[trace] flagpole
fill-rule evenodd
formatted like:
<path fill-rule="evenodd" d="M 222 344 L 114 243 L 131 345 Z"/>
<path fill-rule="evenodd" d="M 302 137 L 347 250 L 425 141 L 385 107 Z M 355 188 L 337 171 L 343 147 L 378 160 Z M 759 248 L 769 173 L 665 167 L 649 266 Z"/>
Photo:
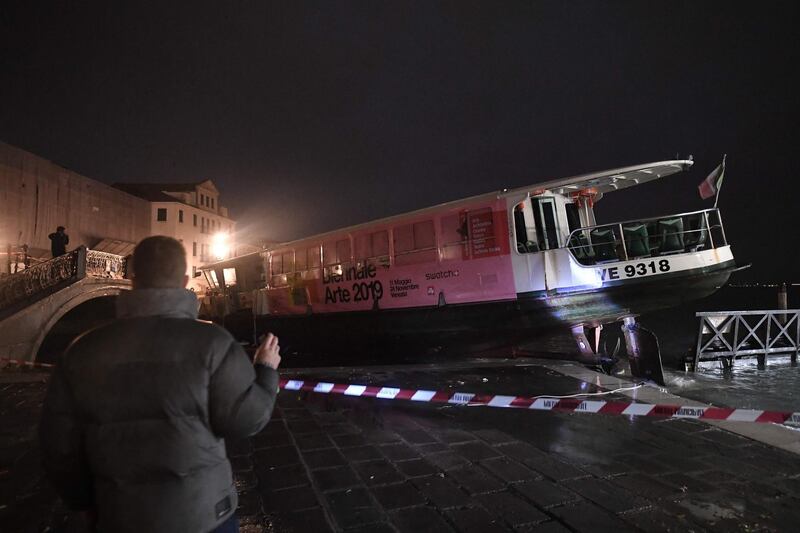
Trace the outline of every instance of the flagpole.
<path fill-rule="evenodd" d="M 717 188 L 716 186 L 716 191 L 714 207 L 716 210 L 721 186 L 721 182 Z M 721 174 L 724 180 L 724 178 L 725 166 L 727 154 L 724 154 L 722 164 Z"/>

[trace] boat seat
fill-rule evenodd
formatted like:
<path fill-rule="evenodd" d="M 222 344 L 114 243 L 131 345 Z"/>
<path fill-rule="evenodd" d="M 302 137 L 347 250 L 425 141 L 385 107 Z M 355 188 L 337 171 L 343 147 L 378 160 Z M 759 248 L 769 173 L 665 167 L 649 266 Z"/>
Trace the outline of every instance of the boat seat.
<path fill-rule="evenodd" d="M 673 218 L 671 219 L 662 219 L 658 221 L 658 230 L 660 239 L 659 250 L 660 254 L 671 254 L 684 252 L 684 227 L 682 218 Z"/>
<path fill-rule="evenodd" d="M 568 246 L 571 250 L 575 258 L 582 264 L 591 264 L 594 262 L 595 254 L 586 236 L 582 231 L 573 235 Z"/>
<path fill-rule="evenodd" d="M 645 257 L 651 255 L 649 240 L 649 234 L 646 225 L 641 223 L 623 225 L 623 231 L 627 253 L 629 258 Z"/>
<path fill-rule="evenodd" d="M 686 249 L 693 252 L 704 249 L 707 241 L 708 231 L 706 227 L 704 218 L 700 215 L 691 217 L 687 221 L 687 228 L 685 240 Z"/>
<path fill-rule="evenodd" d="M 652 256 L 658 253 L 660 244 L 660 237 L 658 232 L 657 221 L 652 220 L 645 223 L 645 224 L 649 237 L 649 247 Z"/>
<path fill-rule="evenodd" d="M 597 228 L 590 231 L 590 235 L 596 262 L 619 261 L 616 251 L 616 246 L 615 237 L 612 229 L 608 228 Z"/>

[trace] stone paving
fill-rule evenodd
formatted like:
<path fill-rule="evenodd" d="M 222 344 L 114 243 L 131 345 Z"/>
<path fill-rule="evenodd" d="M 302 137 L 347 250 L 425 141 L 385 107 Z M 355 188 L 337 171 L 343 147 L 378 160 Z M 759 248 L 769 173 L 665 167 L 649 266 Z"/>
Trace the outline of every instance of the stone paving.
<path fill-rule="evenodd" d="M 259 435 L 228 445 L 240 494 L 240 514 L 243 532 L 267 531 L 462 531 L 794 531 L 800 521 L 800 458 L 698 422 L 424 404 L 283 391 L 272 421 Z M 67 531 L 66 514 L 42 477 L 35 440 L 35 428 L 47 375 L 29 374 L 27 382 L 0 383 L 0 531 Z M 438 383 L 478 392 L 494 387 L 497 393 L 540 393 L 563 394 L 581 390 L 581 382 L 531 366 L 524 369 L 455 369 L 443 371 L 389 371 L 349 376 L 351 381 L 400 385 Z"/>

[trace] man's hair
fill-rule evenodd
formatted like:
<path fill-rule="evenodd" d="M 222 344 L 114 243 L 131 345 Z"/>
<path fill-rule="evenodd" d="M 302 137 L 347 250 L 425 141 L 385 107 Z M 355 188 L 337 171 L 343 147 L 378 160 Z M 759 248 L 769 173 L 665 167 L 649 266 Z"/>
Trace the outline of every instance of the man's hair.
<path fill-rule="evenodd" d="M 138 243 L 133 252 L 132 265 L 133 275 L 137 288 L 182 288 L 187 266 L 186 255 L 183 245 L 174 238 L 163 236 L 152 236 L 144 239 Z"/>
<path fill-rule="evenodd" d="M 65 230 L 65 227 L 61 226 L 58 226 L 56 231 L 61 231 Z"/>

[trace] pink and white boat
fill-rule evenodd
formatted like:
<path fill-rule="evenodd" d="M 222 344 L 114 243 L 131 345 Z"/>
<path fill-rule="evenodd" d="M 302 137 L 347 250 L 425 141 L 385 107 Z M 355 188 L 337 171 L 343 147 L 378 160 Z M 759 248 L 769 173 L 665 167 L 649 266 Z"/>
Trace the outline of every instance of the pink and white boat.
<path fill-rule="evenodd" d="M 203 270 L 210 283 L 226 295 L 222 313 L 230 324 L 255 324 L 256 332 L 273 331 L 297 349 L 354 350 L 372 346 L 422 346 L 436 349 L 511 346 L 523 343 L 550 329 L 569 328 L 577 340 L 580 360 L 596 363 L 603 359 L 598 330 L 605 324 L 622 322 L 634 374 L 662 381 L 658 348 L 635 322 L 637 315 L 709 295 L 726 282 L 735 265 L 718 208 L 611 223 L 597 223 L 593 207 L 605 194 L 660 179 L 690 168 L 692 160 L 672 160 L 615 169 L 480 195 L 280 244 L 258 253 L 210 265 Z M 231 301 L 238 301 L 238 311 L 231 309 Z"/>

